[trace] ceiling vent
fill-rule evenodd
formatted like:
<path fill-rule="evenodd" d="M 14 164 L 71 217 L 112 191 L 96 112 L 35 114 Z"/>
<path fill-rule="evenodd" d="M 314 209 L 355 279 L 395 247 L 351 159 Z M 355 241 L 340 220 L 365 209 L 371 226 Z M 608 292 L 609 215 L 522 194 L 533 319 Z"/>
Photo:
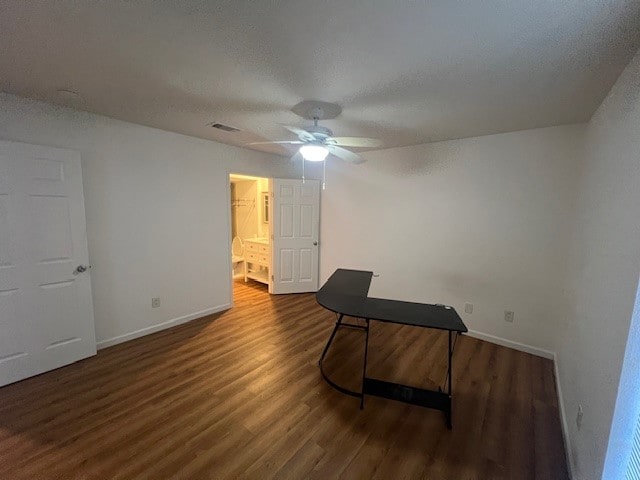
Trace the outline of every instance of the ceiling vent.
<path fill-rule="evenodd" d="M 226 125 L 219 123 L 212 123 L 208 126 L 227 132 L 238 132 L 241 130 L 240 129 Z"/>

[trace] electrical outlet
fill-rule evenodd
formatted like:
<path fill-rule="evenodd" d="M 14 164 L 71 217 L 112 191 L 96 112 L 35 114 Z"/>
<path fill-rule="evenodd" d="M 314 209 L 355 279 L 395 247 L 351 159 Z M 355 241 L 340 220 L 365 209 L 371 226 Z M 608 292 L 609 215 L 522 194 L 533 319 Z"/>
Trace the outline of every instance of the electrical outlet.
<path fill-rule="evenodd" d="M 152 308 L 156 308 L 160 307 L 160 298 L 158 297 L 154 297 L 156 298 L 152 298 L 151 303 Z"/>
<path fill-rule="evenodd" d="M 464 308 L 465 313 L 469 314 L 473 313 L 473 304 L 471 303 L 465 303 Z"/>
<path fill-rule="evenodd" d="M 579 404 L 578 407 L 578 409 L 576 417 L 576 425 L 579 431 L 581 428 L 581 427 L 584 411 L 583 413 L 583 408 L 581 404 Z"/>
<path fill-rule="evenodd" d="M 505 310 L 504 313 L 504 318 L 506 322 L 513 323 L 514 321 L 514 312 Z"/>

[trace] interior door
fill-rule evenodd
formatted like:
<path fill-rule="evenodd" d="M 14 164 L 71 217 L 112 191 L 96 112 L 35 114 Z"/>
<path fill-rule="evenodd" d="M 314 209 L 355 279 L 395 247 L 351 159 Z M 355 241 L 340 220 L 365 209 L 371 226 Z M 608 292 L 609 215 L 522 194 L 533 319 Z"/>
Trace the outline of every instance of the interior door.
<path fill-rule="evenodd" d="M 319 207 L 320 197 L 319 180 L 273 179 L 269 189 L 273 193 L 272 222 L 272 238 L 273 252 L 271 293 L 279 294 L 290 293 L 313 292 L 318 290 L 319 262 L 318 242 L 319 238 Z"/>
<path fill-rule="evenodd" d="M 0 386 L 68 364 L 96 353 L 94 321 L 89 272 L 80 155 L 74 151 L 0 141 Z"/>

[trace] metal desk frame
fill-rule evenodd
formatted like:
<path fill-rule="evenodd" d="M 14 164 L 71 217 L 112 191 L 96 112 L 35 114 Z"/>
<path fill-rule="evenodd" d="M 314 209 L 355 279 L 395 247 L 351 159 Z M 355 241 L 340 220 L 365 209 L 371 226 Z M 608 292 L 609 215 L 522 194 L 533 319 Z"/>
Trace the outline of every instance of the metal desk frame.
<path fill-rule="evenodd" d="M 453 333 L 459 334 L 468 331 L 460 319 L 460 323 L 452 324 L 449 329 L 439 321 L 438 327 L 427 324 L 408 323 L 400 319 L 358 317 L 337 311 L 326 305 L 330 302 L 322 301 L 319 297 L 319 303 L 336 313 L 337 319 L 333 330 L 319 360 L 320 371 L 323 378 L 327 383 L 340 392 L 360 399 L 360 409 L 364 408 L 365 395 L 370 395 L 399 401 L 442 411 L 445 416 L 447 428 L 452 429 L 452 360 L 455 343 L 453 339 Z M 448 330 L 448 365 L 446 379 L 446 389 L 430 390 L 372 378 L 367 376 L 367 366 L 370 320 L 378 320 L 407 325 L 419 326 L 425 328 L 435 328 Z M 350 328 L 365 331 L 365 347 L 363 363 L 362 386 L 360 391 L 354 391 L 341 386 L 332 381 L 324 370 L 323 362 L 339 328 Z M 337 275 L 348 272 L 352 275 L 360 273 L 369 275 L 369 282 L 371 277 L 371 272 L 352 271 L 340 269 L 326 282 L 325 287 Z M 363 292 L 361 287 L 358 295 L 348 299 L 350 300 L 362 298 L 362 302 L 356 305 L 364 314 L 367 309 L 363 307 L 366 296 L 361 298 Z M 344 317 L 361 318 L 365 321 L 367 325 L 361 325 L 344 322 Z M 410 302 L 395 302 L 400 306 L 417 306 L 421 305 Z M 458 319 L 457 313 L 451 307 L 427 305 L 424 307 L 437 307 L 453 311 Z"/>

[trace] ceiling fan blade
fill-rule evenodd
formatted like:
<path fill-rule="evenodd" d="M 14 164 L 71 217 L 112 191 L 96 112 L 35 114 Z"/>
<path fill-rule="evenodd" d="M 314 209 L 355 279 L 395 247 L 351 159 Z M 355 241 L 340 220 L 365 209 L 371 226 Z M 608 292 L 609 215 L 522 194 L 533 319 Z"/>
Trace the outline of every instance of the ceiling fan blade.
<path fill-rule="evenodd" d="M 383 144 L 382 140 L 377 139 L 362 137 L 332 137 L 327 139 L 327 143 L 331 143 L 338 146 L 353 147 L 370 148 L 374 148 L 382 146 Z"/>
<path fill-rule="evenodd" d="M 284 125 L 280 125 L 284 128 L 295 134 L 299 137 L 300 140 L 305 141 L 316 141 L 316 138 L 310 133 L 305 130 L 295 127 Z"/>
<path fill-rule="evenodd" d="M 338 157 L 347 162 L 355 164 L 359 164 L 365 162 L 366 160 L 354 153 L 338 146 L 332 145 L 328 145 L 327 148 L 330 153 Z"/>
<path fill-rule="evenodd" d="M 246 144 L 248 145 L 254 145 L 273 144 L 284 144 L 301 145 L 305 143 L 306 142 L 298 141 L 266 141 L 264 142 L 254 142 Z"/>

